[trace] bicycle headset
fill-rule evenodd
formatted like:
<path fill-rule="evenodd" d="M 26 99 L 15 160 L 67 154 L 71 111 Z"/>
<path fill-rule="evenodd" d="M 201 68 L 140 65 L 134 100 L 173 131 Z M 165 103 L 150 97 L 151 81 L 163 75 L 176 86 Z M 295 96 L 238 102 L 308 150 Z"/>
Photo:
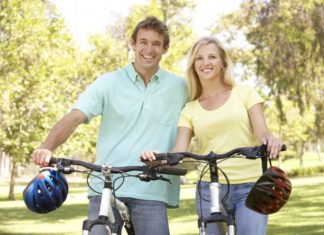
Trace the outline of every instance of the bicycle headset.
<path fill-rule="evenodd" d="M 47 213 L 53 211 L 61 206 L 66 199 L 68 192 L 68 184 L 64 175 L 61 173 L 53 169 L 43 171 L 32 180 L 26 187 L 23 192 L 24 201 L 27 207 L 32 211 L 38 213 Z"/>
<path fill-rule="evenodd" d="M 271 165 L 257 181 L 251 190 L 246 200 L 246 206 L 251 209 L 262 214 L 270 214 L 274 213 L 278 211 L 285 205 L 289 198 L 292 188 L 291 182 L 285 172 L 278 167 L 272 166 Z"/>

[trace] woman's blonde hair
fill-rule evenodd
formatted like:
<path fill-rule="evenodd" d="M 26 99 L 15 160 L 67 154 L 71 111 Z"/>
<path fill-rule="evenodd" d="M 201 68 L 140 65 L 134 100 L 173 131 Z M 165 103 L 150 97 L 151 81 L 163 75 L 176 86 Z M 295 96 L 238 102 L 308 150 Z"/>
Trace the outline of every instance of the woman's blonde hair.
<path fill-rule="evenodd" d="M 212 43 L 215 44 L 219 51 L 220 56 L 224 67 L 223 71 L 222 80 L 226 85 L 234 86 L 234 80 L 232 74 L 232 66 L 233 68 L 232 62 L 228 54 L 221 43 L 215 38 L 210 36 L 200 38 L 195 44 L 194 44 L 189 53 L 187 65 L 187 75 L 189 94 L 189 99 L 192 100 L 199 98 L 202 93 L 202 87 L 197 73 L 195 70 L 194 64 L 198 51 L 201 47 Z"/>

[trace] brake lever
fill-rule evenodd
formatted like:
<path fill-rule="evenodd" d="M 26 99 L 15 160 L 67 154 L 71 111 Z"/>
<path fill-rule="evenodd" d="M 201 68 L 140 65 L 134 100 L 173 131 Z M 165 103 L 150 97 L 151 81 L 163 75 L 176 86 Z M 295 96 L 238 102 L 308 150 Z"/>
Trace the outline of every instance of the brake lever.
<path fill-rule="evenodd" d="M 172 184 L 172 181 L 168 178 L 165 177 L 161 175 L 157 177 L 157 179 L 168 182 L 168 183 Z"/>
<path fill-rule="evenodd" d="M 70 174 L 76 171 L 75 170 L 72 166 L 64 166 L 60 164 L 57 164 L 56 166 L 57 170 L 64 173 L 65 174 Z"/>

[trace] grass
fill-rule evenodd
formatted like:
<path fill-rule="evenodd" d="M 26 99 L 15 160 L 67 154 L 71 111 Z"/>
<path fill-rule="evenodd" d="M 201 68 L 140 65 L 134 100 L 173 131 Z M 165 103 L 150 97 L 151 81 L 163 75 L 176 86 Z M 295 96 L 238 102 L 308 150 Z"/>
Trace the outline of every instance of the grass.
<path fill-rule="evenodd" d="M 31 176 L 17 181 L 17 185 L 15 188 L 16 201 L 7 201 L 6 199 L 8 192 L 8 180 L 0 179 L 0 234 L 3 235 L 18 235 L 28 234 L 39 235 L 43 234 L 56 235 L 69 235 L 80 234 L 82 221 L 84 220 L 87 213 L 87 203 L 85 179 L 76 182 L 75 178 L 68 178 L 69 186 L 69 194 L 67 199 L 63 206 L 56 211 L 46 214 L 41 215 L 30 212 L 25 206 L 22 197 L 22 192 L 26 184 L 32 178 Z M 269 217 L 268 235 L 317 235 L 324 234 L 324 175 L 317 176 L 292 179 L 293 189 L 289 202 L 278 213 L 274 214 Z M 182 185 L 181 190 L 181 201 L 180 208 L 168 210 L 169 216 L 171 235 L 191 235 L 198 234 L 194 197 L 195 193 L 195 187 L 192 183 L 187 185 Z M 305 167 L 311 167 L 315 165 L 324 165 L 324 163 L 319 163 L 316 154 L 305 154 Z M 286 171 L 289 171 L 298 167 L 298 160 L 294 159 L 290 159 L 283 162 L 280 167 Z M 188 176 L 189 182 L 196 181 L 196 176 L 192 171 Z M 278 165 L 274 161 L 272 165 Z"/>
<path fill-rule="evenodd" d="M 323 152 L 322 155 L 323 160 L 320 163 L 317 154 L 314 152 L 305 152 L 304 156 L 304 160 L 303 167 L 312 167 L 320 165 L 324 165 L 324 161 Z M 282 160 L 280 167 L 281 167 L 286 170 L 289 171 L 300 167 L 300 164 L 299 159 L 295 158 L 289 158 L 283 161 Z M 274 165 L 278 165 L 278 161 L 273 161 Z M 285 153 L 286 152 L 281 153 L 284 155 Z"/>
<path fill-rule="evenodd" d="M 23 234 L 48 234 L 52 235 L 61 234 L 80 234 L 82 220 L 86 214 L 87 210 L 86 185 L 78 183 L 70 183 L 70 192 L 67 200 L 62 207 L 55 211 L 44 215 L 35 214 L 26 209 L 24 203 L 21 199 L 21 193 L 25 184 L 24 180 L 18 183 L 17 192 L 17 201 L 9 201 L 3 200 L 7 192 L 5 191 L 7 182 L 0 181 L 0 234 L 4 235 Z M 290 199 L 286 206 L 279 212 L 270 216 L 269 223 L 268 235 L 305 235 L 315 235 L 324 234 L 324 176 L 292 179 L 293 187 L 293 191 Z M 198 234 L 195 210 L 194 195 L 194 185 L 184 185 L 181 190 L 181 204 L 179 209 L 169 209 L 170 227 L 171 235 L 191 235 Z"/>

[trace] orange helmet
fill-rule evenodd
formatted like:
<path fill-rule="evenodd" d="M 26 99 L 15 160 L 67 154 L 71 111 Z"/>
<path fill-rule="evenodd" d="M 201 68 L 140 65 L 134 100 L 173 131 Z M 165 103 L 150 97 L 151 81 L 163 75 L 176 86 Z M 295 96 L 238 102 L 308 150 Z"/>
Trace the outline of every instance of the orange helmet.
<path fill-rule="evenodd" d="M 278 167 L 272 166 L 267 169 L 261 177 L 260 177 L 251 190 L 246 200 L 246 206 L 251 209 L 262 214 L 270 214 L 274 213 L 278 211 L 285 205 L 289 198 L 292 188 L 291 182 L 285 172 Z"/>

